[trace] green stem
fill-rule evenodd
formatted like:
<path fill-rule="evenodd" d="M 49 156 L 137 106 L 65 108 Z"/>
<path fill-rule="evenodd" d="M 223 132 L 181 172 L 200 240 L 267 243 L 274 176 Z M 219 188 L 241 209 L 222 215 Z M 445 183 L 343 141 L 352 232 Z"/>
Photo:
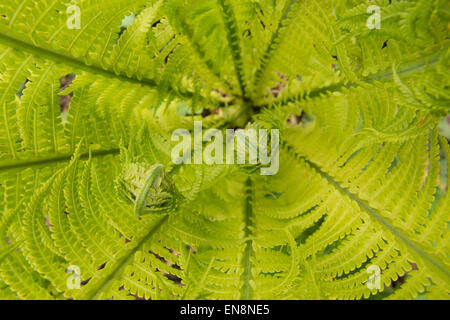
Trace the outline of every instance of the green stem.
<path fill-rule="evenodd" d="M 20 160 L 16 160 L 0 161 L 0 172 L 9 170 L 13 169 L 26 168 L 37 166 L 45 166 L 61 162 L 69 162 L 74 154 L 68 154 L 66 155 L 51 156 L 44 158 L 33 158 Z M 92 157 L 101 157 L 109 155 L 116 155 L 120 153 L 120 149 L 112 149 L 110 150 L 100 150 L 91 152 Z M 89 158 L 89 152 L 80 156 L 81 159 L 85 159 Z"/>
<path fill-rule="evenodd" d="M 249 177 L 246 182 L 246 193 L 245 214 L 244 218 L 245 228 L 244 226 L 245 247 L 243 256 L 241 262 L 242 267 L 244 271 L 241 277 L 242 284 L 240 299 L 243 300 L 247 300 L 251 299 L 252 295 L 252 289 L 250 284 L 252 263 L 251 261 L 252 251 L 252 247 L 253 241 L 249 238 L 253 235 L 251 229 L 253 222 L 252 197 L 252 183 Z"/>

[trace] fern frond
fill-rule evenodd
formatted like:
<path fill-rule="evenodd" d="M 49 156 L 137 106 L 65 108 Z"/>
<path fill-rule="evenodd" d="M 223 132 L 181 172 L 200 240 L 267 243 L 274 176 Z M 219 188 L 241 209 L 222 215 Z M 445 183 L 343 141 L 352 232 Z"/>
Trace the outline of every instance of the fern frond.
<path fill-rule="evenodd" d="M 422 293 L 428 298 L 447 299 L 450 292 L 448 171 L 450 155 L 449 142 L 440 136 L 436 127 L 449 110 L 448 12 L 445 0 L 387 1 L 201 0 L 86 0 L 75 2 L 83 14 L 80 29 L 69 28 L 66 2 L 2 0 L 0 12 L 0 299 L 411 299 Z M 181 127 L 193 134 L 196 121 L 202 121 L 202 129 L 220 128 L 278 129 L 280 133 L 279 170 L 275 176 L 259 175 L 260 164 L 173 164 L 171 132 Z M 367 7 L 373 3 L 381 9 L 381 29 L 367 29 Z M 377 267 L 380 287 L 369 286 L 371 267 Z M 121 24 L 126 16 L 133 17 L 131 24 Z M 80 282 L 78 287 L 69 283 L 75 276 Z M 68 102 L 61 109 L 61 96 Z M 62 86 L 61 78 L 71 79 Z M 203 147 L 213 146 L 210 140 Z"/>

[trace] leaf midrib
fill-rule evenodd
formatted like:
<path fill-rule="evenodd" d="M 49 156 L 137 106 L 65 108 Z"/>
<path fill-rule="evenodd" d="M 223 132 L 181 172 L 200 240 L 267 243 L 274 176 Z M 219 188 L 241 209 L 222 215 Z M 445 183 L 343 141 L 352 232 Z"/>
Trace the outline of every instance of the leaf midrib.
<path fill-rule="evenodd" d="M 49 48 L 40 47 L 36 46 L 31 43 L 11 35 L 6 35 L 3 29 L 0 33 L 0 43 L 4 44 L 10 47 L 33 54 L 35 54 L 40 57 L 44 57 L 54 61 L 69 65 L 90 73 L 104 76 L 108 78 L 116 78 L 122 81 L 130 82 L 153 87 L 157 86 L 156 82 L 150 79 L 144 79 L 140 80 L 134 77 L 129 77 L 122 75 L 118 75 L 110 70 L 104 69 L 96 65 L 88 65 L 81 61 L 69 55 L 58 52 L 56 52 Z"/>
<path fill-rule="evenodd" d="M 250 286 L 252 262 L 251 261 L 253 241 L 249 239 L 252 235 L 251 226 L 252 228 L 252 218 L 253 214 L 252 205 L 252 183 L 249 177 L 245 185 L 246 191 L 246 195 L 244 217 L 244 231 L 245 247 L 243 255 L 241 262 L 241 265 L 244 271 L 242 275 L 241 279 L 243 283 L 241 288 L 240 299 L 245 300 L 251 299 L 252 293 L 251 286 Z"/>
<path fill-rule="evenodd" d="M 218 2 L 222 15 L 222 19 L 224 24 L 227 37 L 228 44 L 230 49 L 233 62 L 235 70 L 236 76 L 238 80 L 241 93 L 244 100 L 248 99 L 244 72 L 243 67 L 243 61 L 242 57 L 240 40 L 238 34 L 238 26 L 233 8 L 233 6 L 226 0 L 219 0 Z M 233 36 L 238 38 L 233 40 Z"/>
<path fill-rule="evenodd" d="M 252 85 L 252 90 L 257 89 L 259 85 L 263 75 L 266 69 L 269 64 L 270 59 L 273 57 L 272 53 L 278 48 L 277 42 L 281 41 L 282 36 L 283 37 L 284 33 L 282 32 L 283 28 L 288 28 L 283 25 L 288 18 L 292 8 L 296 4 L 298 0 L 291 0 L 286 6 L 282 16 L 278 22 L 277 28 L 273 34 L 269 43 L 259 63 L 259 67 L 255 73 L 253 87 Z"/>
<path fill-rule="evenodd" d="M 71 154 L 66 154 L 64 155 L 59 155 L 51 156 L 43 158 L 33 158 L 21 160 L 14 160 L 0 161 L 0 173 L 6 171 L 14 169 L 25 168 L 40 166 L 44 166 L 57 163 L 65 162 L 69 162 L 73 155 Z M 90 155 L 93 157 L 101 157 L 109 155 L 116 155 L 120 153 L 120 149 L 112 149 L 108 150 L 104 150 L 92 151 L 90 154 L 88 153 L 83 154 L 79 157 L 82 159 L 87 159 Z"/>

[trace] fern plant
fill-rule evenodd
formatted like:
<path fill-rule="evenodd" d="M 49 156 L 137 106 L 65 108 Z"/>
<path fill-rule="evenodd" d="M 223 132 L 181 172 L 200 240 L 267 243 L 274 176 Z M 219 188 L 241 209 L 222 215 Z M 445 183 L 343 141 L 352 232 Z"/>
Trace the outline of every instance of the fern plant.
<path fill-rule="evenodd" d="M 389 1 L 326 0 L 322 1 L 294 0 L 80 0 L 75 2 L 40 0 L 1 0 L 0 9 L 0 297 L 4 299 L 381 299 L 410 299 L 420 294 L 433 299 L 448 299 L 450 290 L 448 169 L 450 158 L 449 142 L 438 134 L 439 119 L 450 111 L 449 68 L 449 14 L 446 0 Z M 178 128 L 192 129 L 195 120 L 202 120 L 204 128 L 277 128 L 281 135 L 279 174 L 261 177 L 257 165 L 175 165 L 171 160 L 171 132 Z M 380 7 L 380 29 L 367 27 L 367 7 L 374 4 Z M 79 7 L 80 28 L 68 28 L 69 6 Z M 380 287 L 368 287 L 370 266 L 379 267 Z M 71 97 L 68 111 L 60 111 L 60 97 Z M 69 75 L 73 82 L 62 89 L 59 78 Z M 76 274 L 82 278 L 79 286 L 68 285 Z M 123 26 L 124 17 L 134 21 Z"/>

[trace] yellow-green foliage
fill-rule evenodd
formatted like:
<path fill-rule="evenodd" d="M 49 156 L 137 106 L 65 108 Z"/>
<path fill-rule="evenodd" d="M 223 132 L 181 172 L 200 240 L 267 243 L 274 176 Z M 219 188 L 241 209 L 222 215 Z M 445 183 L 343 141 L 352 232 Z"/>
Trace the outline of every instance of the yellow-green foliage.
<path fill-rule="evenodd" d="M 428 298 L 448 299 L 450 290 L 448 173 L 450 153 L 448 141 L 437 134 L 440 118 L 450 110 L 449 69 L 449 13 L 447 0 L 390 1 L 324 0 L 83 0 L 73 2 L 81 8 L 81 29 L 67 28 L 66 0 L 0 0 L 0 298 L 5 299 L 122 299 L 138 297 L 161 299 L 309 299 L 414 298 L 421 294 Z M 276 176 L 262 176 L 250 166 L 226 165 L 172 165 L 170 132 L 177 128 L 191 128 L 199 118 L 206 127 L 227 128 L 243 127 L 278 128 L 281 133 L 280 170 Z M 371 30 L 366 27 L 368 5 L 381 6 L 381 28 Z M 382 268 L 380 289 L 369 289 L 367 268 L 373 264 Z M 69 289 L 67 267 L 79 266 L 83 282 L 80 289 Z M 60 111 L 59 97 L 73 93 L 67 114 Z M 58 79 L 70 73 L 75 81 L 62 92 Z M 137 18 L 121 33 L 121 20 L 133 13 Z M 302 115 L 300 123 L 286 120 Z M 399 285 L 391 286 L 400 276 L 404 279 Z"/>

